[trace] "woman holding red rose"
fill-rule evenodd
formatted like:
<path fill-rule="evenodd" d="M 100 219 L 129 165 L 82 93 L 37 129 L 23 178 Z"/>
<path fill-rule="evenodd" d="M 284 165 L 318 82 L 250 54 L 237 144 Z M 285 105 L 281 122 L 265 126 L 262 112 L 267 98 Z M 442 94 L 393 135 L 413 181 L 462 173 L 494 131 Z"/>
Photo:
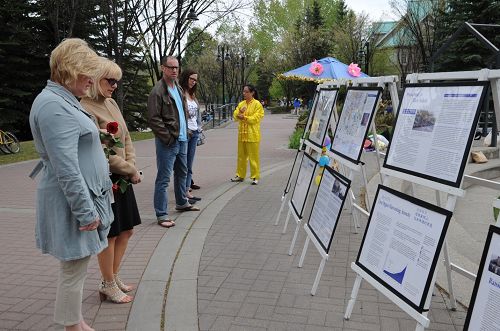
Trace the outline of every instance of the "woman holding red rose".
<path fill-rule="evenodd" d="M 90 90 L 89 97 L 85 97 L 81 101 L 82 106 L 97 119 L 98 125 L 101 130 L 107 132 L 101 134 L 102 140 L 110 139 L 114 142 L 106 141 L 108 151 L 110 169 L 115 201 L 112 205 L 115 218 L 108 235 L 108 247 L 97 256 L 103 280 L 99 287 L 101 301 L 107 298 L 116 303 L 127 303 L 132 301 L 133 297 L 125 294 L 133 290 L 132 286 L 125 285 L 118 276 L 121 262 L 129 240 L 133 232 L 133 227 L 141 223 L 140 217 L 133 189 L 128 183 L 137 184 L 142 180 L 135 164 L 135 151 L 124 119 L 117 104 L 112 98 L 112 94 L 117 87 L 118 83 L 122 76 L 122 72 L 118 65 L 107 59 L 101 57 L 99 71 L 94 78 L 95 84 Z M 116 138 L 119 138 L 120 143 L 116 143 Z"/>

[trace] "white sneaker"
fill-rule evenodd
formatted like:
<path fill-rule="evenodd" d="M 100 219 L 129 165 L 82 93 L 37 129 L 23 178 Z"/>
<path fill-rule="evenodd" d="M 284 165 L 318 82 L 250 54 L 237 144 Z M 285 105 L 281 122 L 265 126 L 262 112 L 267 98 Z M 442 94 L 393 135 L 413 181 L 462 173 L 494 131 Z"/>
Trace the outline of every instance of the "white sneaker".
<path fill-rule="evenodd" d="M 258 185 L 258 180 L 256 179 L 252 179 L 251 185 Z"/>

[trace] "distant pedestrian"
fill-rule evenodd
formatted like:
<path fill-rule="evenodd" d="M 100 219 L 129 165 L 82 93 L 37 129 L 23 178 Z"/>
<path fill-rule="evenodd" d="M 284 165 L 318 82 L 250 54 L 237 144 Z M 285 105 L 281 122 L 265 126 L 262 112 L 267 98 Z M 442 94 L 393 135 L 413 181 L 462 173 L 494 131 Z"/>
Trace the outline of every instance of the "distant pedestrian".
<path fill-rule="evenodd" d="M 34 100 L 30 114 L 30 125 L 36 149 L 42 159 L 31 175 L 33 177 L 43 168 L 37 190 L 36 225 L 35 229 L 37 246 L 45 254 L 49 254 L 60 260 L 54 312 L 55 329 L 94 331 L 82 318 L 82 303 L 84 282 L 91 255 L 97 254 L 107 247 L 107 236 L 113 217 L 111 206 L 112 183 L 109 177 L 109 166 L 102 148 L 98 130 L 90 114 L 84 110 L 77 99 L 86 95 L 93 83 L 92 79 L 100 62 L 97 55 L 82 39 L 73 38 L 62 41 L 50 54 L 50 79 L 44 89 Z"/>
<path fill-rule="evenodd" d="M 187 165 L 186 194 L 188 198 L 197 201 L 201 200 L 201 198 L 193 196 L 189 193 L 191 187 L 195 187 L 199 188 L 199 186 L 194 184 L 192 180 L 193 169 L 193 164 L 197 145 L 202 131 L 201 114 L 199 108 L 199 104 L 196 95 L 198 76 L 197 72 L 191 69 L 187 69 L 182 72 L 180 80 L 180 84 L 183 90 L 184 96 L 186 98 L 189 117 L 188 118 L 188 130 L 191 136 L 188 138 L 187 157 Z"/>
<path fill-rule="evenodd" d="M 175 222 L 168 218 L 167 206 L 168 198 L 167 192 L 172 172 L 174 173 L 174 190 L 176 205 L 175 209 L 179 211 L 200 211 L 188 201 L 186 194 L 187 160 L 188 133 L 187 128 L 187 120 L 188 116 L 186 100 L 183 96 L 182 90 L 177 82 L 179 66 L 178 59 L 170 55 L 161 59 L 161 68 L 163 76 L 154 86 L 148 98 L 148 122 L 155 136 L 157 172 L 154 194 L 154 207 L 158 225 L 168 228 L 174 226 Z"/>
<path fill-rule="evenodd" d="M 90 90 L 89 97 L 82 98 L 81 103 L 85 110 L 94 115 L 100 128 L 105 131 L 110 122 L 114 122 L 118 124 L 117 132 L 113 135 L 123 143 L 123 148 L 113 146 L 114 155 L 109 155 L 110 177 L 115 184 L 114 195 L 113 212 L 115 217 L 108 235 L 108 247 L 97 255 L 102 278 L 99 288 L 101 300 L 106 298 L 115 303 L 127 303 L 132 301 L 133 297 L 125 294 L 135 289 L 131 286 L 124 284 L 118 275 L 122 259 L 128 244 L 129 239 L 132 235 L 134 226 L 141 224 L 139 212 L 133 188 L 131 184 L 137 184 L 141 182 L 141 177 L 135 165 L 135 151 L 126 123 L 118 106 L 112 96 L 113 91 L 118 87 L 118 83 L 122 76 L 122 72 L 119 66 L 109 59 L 101 58 L 99 71 L 94 78 L 94 84 Z"/>
<path fill-rule="evenodd" d="M 243 87 L 243 94 L 244 100 L 239 103 L 233 114 L 233 118 L 239 122 L 238 137 L 238 151 L 236 176 L 230 180 L 233 182 L 242 182 L 246 176 L 247 163 L 249 160 L 252 185 L 257 185 L 260 178 L 260 172 L 259 147 L 261 138 L 260 127 L 260 123 L 265 114 L 262 106 L 258 99 L 258 94 L 254 86 L 248 84 Z"/>
<path fill-rule="evenodd" d="M 298 115 L 300 106 L 301 106 L 301 101 L 297 98 L 295 98 L 293 102 L 294 112 L 295 115 Z"/>

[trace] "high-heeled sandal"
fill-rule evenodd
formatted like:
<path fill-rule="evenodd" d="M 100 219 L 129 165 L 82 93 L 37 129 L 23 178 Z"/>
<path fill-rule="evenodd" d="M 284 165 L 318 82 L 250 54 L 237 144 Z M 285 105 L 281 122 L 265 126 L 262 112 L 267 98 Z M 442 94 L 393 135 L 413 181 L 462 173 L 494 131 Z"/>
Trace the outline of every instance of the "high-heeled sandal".
<path fill-rule="evenodd" d="M 117 285 L 120 289 L 121 290 L 125 293 L 132 292 L 130 291 L 134 290 L 134 286 L 128 285 L 127 285 L 119 278 L 118 274 L 114 274 L 114 279 Z"/>
<path fill-rule="evenodd" d="M 132 301 L 133 297 L 126 295 L 117 285 L 115 281 L 103 281 L 99 284 L 99 289 L 100 301 L 102 302 L 108 299 L 114 303 L 128 303 Z M 132 299 L 129 301 L 123 301 L 128 298 Z"/>

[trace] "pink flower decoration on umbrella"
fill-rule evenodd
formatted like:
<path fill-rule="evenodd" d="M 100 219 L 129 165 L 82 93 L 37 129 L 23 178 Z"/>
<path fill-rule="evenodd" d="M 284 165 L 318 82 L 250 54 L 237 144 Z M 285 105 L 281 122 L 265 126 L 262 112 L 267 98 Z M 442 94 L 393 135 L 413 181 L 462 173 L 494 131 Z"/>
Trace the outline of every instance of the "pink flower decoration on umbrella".
<path fill-rule="evenodd" d="M 321 75 L 323 71 L 323 67 L 321 63 L 320 63 L 315 60 L 316 61 L 312 62 L 310 67 L 309 70 L 312 74 L 317 76 Z"/>
<path fill-rule="evenodd" d="M 354 77 L 359 77 L 361 74 L 361 70 L 358 66 L 358 64 L 352 63 L 350 63 L 347 70 L 350 75 Z"/>

